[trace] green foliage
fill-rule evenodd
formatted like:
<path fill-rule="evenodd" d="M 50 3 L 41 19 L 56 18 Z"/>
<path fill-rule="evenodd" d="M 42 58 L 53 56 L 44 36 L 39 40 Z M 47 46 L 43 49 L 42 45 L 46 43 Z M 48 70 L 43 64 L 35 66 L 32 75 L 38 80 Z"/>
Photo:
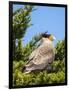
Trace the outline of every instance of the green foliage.
<path fill-rule="evenodd" d="M 13 61 L 13 72 L 14 74 L 16 70 L 20 70 L 21 71 L 23 64 L 24 66 L 26 62 L 21 61 L 23 60 L 18 61 L 14 60 L 16 61 Z"/>
<path fill-rule="evenodd" d="M 41 72 L 33 72 L 26 74 L 21 72 L 22 66 L 25 65 L 26 62 L 25 62 L 21 60 L 22 61 L 17 62 L 17 61 L 12 62 L 14 63 L 13 66 L 13 71 L 14 69 L 13 74 L 13 86 L 17 86 L 20 85 L 24 86 L 29 85 L 33 85 L 46 84 L 60 83 L 64 83 L 65 81 L 65 69 L 62 68 L 65 68 L 64 63 L 65 62 L 58 60 L 60 61 L 54 61 L 52 65 L 52 70 L 50 71 L 45 70 Z"/>
<path fill-rule="evenodd" d="M 59 41 L 56 46 L 56 51 L 55 60 L 63 60 L 63 59 L 65 56 L 65 40 L 61 41 Z"/>
<path fill-rule="evenodd" d="M 57 53 L 55 54 L 59 57 L 56 58 L 56 61 L 55 59 L 51 65 L 51 69 L 49 70 L 45 70 L 37 72 L 32 72 L 27 74 L 23 73 L 22 72 L 22 68 L 26 63 L 28 59 L 28 57 L 33 50 L 37 47 L 37 43 L 36 45 L 37 41 L 38 41 L 41 39 L 38 38 L 37 40 L 34 38 L 26 45 L 26 46 L 22 48 L 21 41 L 20 39 L 19 41 L 18 48 L 18 52 L 20 50 L 22 50 L 23 56 L 23 58 L 22 59 L 17 61 L 18 60 L 14 60 L 13 63 L 13 86 L 17 86 L 20 85 L 18 86 L 22 85 L 20 86 L 32 85 L 47 84 L 60 83 L 64 83 L 65 81 L 65 67 L 64 52 L 64 48 L 65 50 L 64 45 L 64 41 L 60 42 L 57 43 L 56 48 Z M 32 43 L 32 47 L 30 42 L 34 42 Z M 18 53 L 19 55 L 21 51 Z"/>
<path fill-rule="evenodd" d="M 18 59 L 21 59 L 20 56 L 23 56 L 21 55 L 18 57 L 18 54 L 16 52 L 18 52 L 22 54 L 22 51 L 21 50 L 19 51 L 17 50 L 17 47 L 16 47 L 16 40 L 22 39 L 23 38 L 26 32 L 27 28 L 29 28 L 32 24 L 31 24 L 31 16 L 30 15 L 33 10 L 33 6 L 25 5 L 23 8 L 21 8 L 15 11 L 15 12 L 13 12 L 13 18 L 12 18 L 12 22 L 13 22 L 13 59 L 17 59 L 18 58 Z M 21 52 L 20 52 L 21 51 Z M 16 54 L 17 54 L 17 55 Z M 17 58 L 16 58 L 17 57 Z"/>
<path fill-rule="evenodd" d="M 32 85 L 47 84 L 60 83 L 64 83 L 65 81 L 65 59 L 64 61 L 65 57 L 65 40 L 59 41 L 56 46 L 56 48 L 55 46 L 56 52 L 55 59 L 51 65 L 51 69 L 49 70 L 45 70 L 37 72 L 32 72 L 27 74 L 23 73 L 22 72 L 22 68 L 26 63 L 28 59 L 29 56 L 34 49 L 38 47 L 38 43 L 41 38 L 41 34 L 34 36 L 30 42 L 25 46 L 23 48 L 22 43 L 22 39 L 24 36 L 28 27 L 32 25 L 31 23 L 31 19 L 30 14 L 33 10 L 33 7 L 27 5 L 26 4 L 23 8 L 19 9 L 13 13 L 13 86 L 16 86 L 20 85 L 18 86 L 22 85 L 20 86 Z M 16 44 L 16 40 L 18 41 L 17 43 L 17 47 Z"/>
<path fill-rule="evenodd" d="M 34 49 L 38 46 L 37 43 L 40 39 L 41 37 L 40 35 L 38 36 L 33 37 L 31 41 L 24 47 L 22 47 L 21 39 L 18 40 L 18 45 L 16 51 L 17 49 L 16 53 L 17 57 L 16 56 L 17 60 L 14 60 L 13 63 L 13 86 L 17 86 L 20 85 L 18 86 L 22 85 L 20 86 L 32 85 L 47 84 L 60 83 L 64 83 L 65 81 L 65 59 L 64 61 L 65 53 L 65 43 L 63 39 L 63 41 L 59 41 L 56 46 L 56 55 L 55 59 L 51 65 L 52 68 L 49 70 L 45 70 L 38 72 L 32 72 L 27 74 L 20 72 L 22 71 L 22 67 L 26 64 L 27 61 L 29 56 Z"/>
<path fill-rule="evenodd" d="M 23 49 L 21 39 L 19 39 L 18 42 L 18 44 L 16 48 L 15 57 L 17 61 L 24 59 L 23 58 Z"/>
<path fill-rule="evenodd" d="M 13 40 L 18 39 L 19 39 L 23 38 L 28 27 L 29 27 L 33 24 L 30 23 L 31 19 L 30 14 L 32 12 L 33 8 L 32 6 L 25 5 L 23 8 L 19 9 L 13 13 Z"/>
<path fill-rule="evenodd" d="M 23 47 L 23 53 L 24 57 L 23 55 L 23 60 L 26 61 L 28 60 L 29 56 L 33 50 L 37 48 L 38 44 L 37 46 L 37 42 L 41 39 L 41 35 L 40 34 L 35 36 L 34 36 L 31 41 L 27 44 L 25 45 L 27 46 Z"/>
<path fill-rule="evenodd" d="M 52 72 L 62 71 L 66 71 L 64 70 L 65 68 L 65 63 L 63 59 L 62 61 L 60 60 L 56 61 L 55 60 L 52 64 Z"/>
<path fill-rule="evenodd" d="M 41 34 L 34 36 L 30 42 L 29 43 L 32 48 L 37 47 L 37 42 L 42 38 Z"/>
<path fill-rule="evenodd" d="M 27 46 L 22 47 L 22 43 L 20 38 L 18 41 L 18 44 L 16 48 L 15 56 L 15 60 L 19 61 L 20 60 L 27 61 L 29 57 L 29 56 L 34 49 L 38 46 L 37 43 L 41 38 L 41 37 L 40 33 L 39 35 L 33 37 L 31 41 L 27 44 L 25 45 Z"/>

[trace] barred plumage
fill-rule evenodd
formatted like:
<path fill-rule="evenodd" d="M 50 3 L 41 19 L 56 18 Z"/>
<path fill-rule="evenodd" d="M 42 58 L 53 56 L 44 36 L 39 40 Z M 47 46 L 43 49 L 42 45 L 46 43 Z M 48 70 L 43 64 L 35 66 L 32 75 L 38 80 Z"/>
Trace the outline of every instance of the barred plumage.
<path fill-rule="evenodd" d="M 29 60 L 25 66 L 24 70 L 23 68 L 24 72 L 30 73 L 29 72 L 36 70 L 43 70 L 46 66 L 47 68 L 47 65 L 53 62 L 55 55 L 54 47 L 51 40 L 48 38 L 44 38 L 43 36 L 42 41 L 42 43 L 38 48 L 33 51 L 29 57 Z"/>

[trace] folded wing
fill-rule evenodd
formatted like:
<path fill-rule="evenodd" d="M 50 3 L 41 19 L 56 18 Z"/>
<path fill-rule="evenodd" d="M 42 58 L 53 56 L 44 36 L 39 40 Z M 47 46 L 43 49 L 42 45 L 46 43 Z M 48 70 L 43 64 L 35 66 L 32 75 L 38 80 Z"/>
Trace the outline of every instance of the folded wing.
<path fill-rule="evenodd" d="M 31 71 L 41 69 L 43 69 L 50 63 L 54 60 L 54 55 L 55 57 L 54 50 L 52 49 L 55 49 L 51 46 L 53 45 L 46 45 L 42 44 L 42 45 L 38 47 L 38 48 L 33 51 L 29 57 L 29 61 L 28 62 L 26 66 L 25 64 L 25 70 L 27 71 Z"/>

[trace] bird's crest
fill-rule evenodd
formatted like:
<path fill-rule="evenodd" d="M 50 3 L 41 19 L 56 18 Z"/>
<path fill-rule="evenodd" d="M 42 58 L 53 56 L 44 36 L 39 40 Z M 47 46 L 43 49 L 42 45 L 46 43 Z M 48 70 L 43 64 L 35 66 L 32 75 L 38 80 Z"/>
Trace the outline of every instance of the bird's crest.
<path fill-rule="evenodd" d="M 45 38 L 50 36 L 52 34 L 48 34 L 48 31 L 45 32 L 41 34 L 43 38 L 44 36 Z"/>

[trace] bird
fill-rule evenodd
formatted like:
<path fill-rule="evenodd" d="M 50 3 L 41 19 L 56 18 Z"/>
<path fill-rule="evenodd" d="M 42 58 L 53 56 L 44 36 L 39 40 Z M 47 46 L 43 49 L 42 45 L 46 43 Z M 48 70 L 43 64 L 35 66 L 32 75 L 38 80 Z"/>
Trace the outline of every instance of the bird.
<path fill-rule="evenodd" d="M 29 73 L 33 71 L 40 70 L 42 70 L 46 68 L 54 61 L 55 57 L 55 48 L 53 44 L 53 41 L 56 39 L 54 35 L 50 34 L 49 34 L 46 32 L 41 34 L 42 38 L 41 39 L 41 44 L 37 47 L 39 48 L 37 48 L 33 51 L 32 52 L 29 56 L 29 58 L 26 64 L 22 69 L 22 72 Z"/>

